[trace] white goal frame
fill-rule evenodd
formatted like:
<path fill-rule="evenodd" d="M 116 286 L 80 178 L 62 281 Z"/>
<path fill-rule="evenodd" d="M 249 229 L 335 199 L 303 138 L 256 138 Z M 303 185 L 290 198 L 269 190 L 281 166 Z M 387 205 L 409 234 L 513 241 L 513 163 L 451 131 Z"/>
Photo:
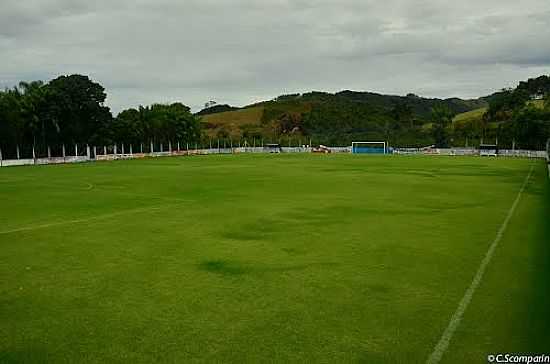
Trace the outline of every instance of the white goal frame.
<path fill-rule="evenodd" d="M 367 154 L 365 153 L 356 153 L 355 151 L 355 147 L 358 145 L 382 145 L 384 150 L 383 154 L 387 154 L 388 153 L 387 142 L 383 141 L 373 142 L 375 141 L 369 141 L 367 142 L 352 142 L 351 153 L 354 154 Z"/>

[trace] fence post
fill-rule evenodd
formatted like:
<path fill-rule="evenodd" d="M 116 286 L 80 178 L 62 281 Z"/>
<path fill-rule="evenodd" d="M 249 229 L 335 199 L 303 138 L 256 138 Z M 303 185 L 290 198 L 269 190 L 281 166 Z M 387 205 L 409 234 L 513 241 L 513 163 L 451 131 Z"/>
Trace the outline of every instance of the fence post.
<path fill-rule="evenodd" d="M 103 147 L 103 154 L 106 155 L 107 155 L 107 149 L 105 145 Z"/>
<path fill-rule="evenodd" d="M 168 143 L 168 150 L 171 155 L 172 149 L 172 145 L 170 140 Z"/>
<path fill-rule="evenodd" d="M 78 147 L 76 143 L 75 145 L 75 155 L 77 158 L 78 154 Z"/>
<path fill-rule="evenodd" d="M 17 145 L 16 148 L 17 159 L 19 160 L 20 158 L 20 152 L 19 145 Z"/>
<path fill-rule="evenodd" d="M 143 154 L 143 143 L 140 143 L 140 153 Z"/>
<path fill-rule="evenodd" d="M 118 153 L 116 152 L 118 152 L 117 148 L 118 148 L 116 144 L 115 144 L 113 149 L 115 157 Z"/>
<path fill-rule="evenodd" d="M 65 163 L 66 159 L 66 151 L 64 143 L 62 146 L 62 152 L 63 160 Z"/>
<path fill-rule="evenodd" d="M 180 152 L 180 143 L 178 140 L 177 145 L 177 151 Z"/>
<path fill-rule="evenodd" d="M 32 149 L 32 154 L 34 162 L 35 165 L 36 163 L 36 158 L 35 147 L 33 144 Z"/>
<path fill-rule="evenodd" d="M 94 145 L 93 150 L 94 159 L 97 159 L 97 147 L 95 146 Z"/>
<path fill-rule="evenodd" d="M 121 151 L 124 156 L 125 153 L 125 147 L 123 142 L 121 146 Z"/>
<path fill-rule="evenodd" d="M 51 157 L 51 149 L 49 145 L 47 147 L 47 154 L 49 160 Z"/>
<path fill-rule="evenodd" d="M 150 143 L 150 154 L 153 155 L 154 151 L 154 145 L 152 141 Z"/>
<path fill-rule="evenodd" d="M 86 155 L 88 160 L 92 159 L 91 158 L 90 148 L 88 144 L 86 146 Z"/>
<path fill-rule="evenodd" d="M 134 145 L 130 144 L 130 155 L 133 155 L 133 146 Z"/>

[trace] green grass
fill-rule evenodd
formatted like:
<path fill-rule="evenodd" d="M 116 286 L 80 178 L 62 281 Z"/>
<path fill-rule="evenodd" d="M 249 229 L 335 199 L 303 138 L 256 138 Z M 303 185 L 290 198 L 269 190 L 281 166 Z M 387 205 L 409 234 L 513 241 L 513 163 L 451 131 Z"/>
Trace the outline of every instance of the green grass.
<path fill-rule="evenodd" d="M 434 348 L 495 236 L 533 163 L 534 173 L 482 282 L 442 362 L 447 363 L 482 363 L 490 352 L 547 352 L 550 339 L 550 291 L 546 282 L 550 274 L 549 184 L 545 163 L 525 160 L 446 157 L 385 157 L 341 155 L 242 155 L 175 158 L 40 167 L 0 168 L 0 362 L 135 363 L 164 362 L 312 362 L 423 363 Z"/>
<path fill-rule="evenodd" d="M 247 128 L 256 132 L 261 132 L 261 121 L 264 114 L 264 106 L 257 106 L 248 108 L 205 115 L 201 117 L 201 121 L 205 126 L 204 131 L 209 138 L 217 138 L 219 130 L 223 130 L 237 140 L 241 138 L 243 132 L 243 128 Z"/>
<path fill-rule="evenodd" d="M 460 125 L 467 124 L 480 121 L 487 110 L 487 107 L 483 107 L 466 112 L 462 113 L 456 115 L 453 120 L 453 124 Z M 544 100 L 534 100 L 532 101 L 528 101 L 528 105 L 529 104 L 533 105 L 538 108 L 544 108 Z"/>
<path fill-rule="evenodd" d="M 221 126 L 228 127 L 237 127 L 243 125 L 260 125 L 264 111 L 264 106 L 257 106 L 244 109 L 230 111 L 226 111 L 218 113 L 205 115 L 201 117 L 201 121 L 207 123 L 221 127 Z"/>
<path fill-rule="evenodd" d="M 217 113 L 205 115 L 201 117 L 201 120 L 208 123 L 219 126 L 236 125 L 259 125 L 263 116 L 264 108 L 263 106 L 258 106 L 232 111 L 228 111 Z"/>
<path fill-rule="evenodd" d="M 455 124 L 465 124 L 470 123 L 481 120 L 487 109 L 486 107 L 482 108 L 481 108 L 462 113 L 456 115 L 452 122 Z"/>
<path fill-rule="evenodd" d="M 545 101 L 543 100 L 532 100 L 527 103 L 535 106 L 535 107 L 540 109 L 544 109 L 545 105 Z"/>

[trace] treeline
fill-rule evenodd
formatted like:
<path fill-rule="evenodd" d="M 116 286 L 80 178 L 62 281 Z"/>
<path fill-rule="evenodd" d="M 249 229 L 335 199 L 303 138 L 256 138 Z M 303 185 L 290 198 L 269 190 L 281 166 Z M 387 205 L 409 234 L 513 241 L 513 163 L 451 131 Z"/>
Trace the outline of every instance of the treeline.
<path fill-rule="evenodd" d="M 15 156 L 17 150 L 28 156 L 33 147 L 38 155 L 45 155 L 48 147 L 58 148 L 62 145 L 111 145 L 117 143 L 135 144 L 152 142 L 156 144 L 172 142 L 195 143 L 200 140 L 200 123 L 187 106 L 180 103 L 168 105 L 155 104 L 151 106 L 125 110 L 114 118 L 108 107 L 104 105 L 107 95 L 103 86 L 82 75 L 59 76 L 47 83 L 40 81 L 22 82 L 17 86 L 0 92 L 0 146 L 5 158 Z"/>
<path fill-rule="evenodd" d="M 543 149 L 550 136 L 550 76 L 541 76 L 519 83 L 516 89 L 506 89 L 494 94 L 488 98 L 489 107 L 482 120 L 482 127 L 487 130 L 492 131 L 500 143 L 526 149 Z"/>
<path fill-rule="evenodd" d="M 383 95 L 369 92 L 342 91 L 337 93 L 313 92 L 302 94 L 289 94 L 280 96 L 270 101 L 250 105 L 239 110 L 239 120 L 234 112 L 226 112 L 234 109 L 227 106 L 203 110 L 207 132 L 211 137 L 240 139 L 261 138 L 272 142 L 283 141 L 299 142 L 305 140 L 313 140 L 313 144 L 348 145 L 353 141 L 364 140 L 384 140 L 395 146 L 419 146 L 436 145 L 440 147 L 455 146 L 476 146 L 483 142 L 488 143 L 498 142 L 501 147 L 510 148 L 542 149 L 550 135 L 548 129 L 549 109 L 543 105 L 550 95 L 550 78 L 546 75 L 519 83 L 517 88 L 504 90 L 484 98 L 465 100 L 456 98 L 444 99 L 430 99 L 411 94 L 404 96 Z M 255 119 L 252 110 L 261 110 L 261 116 Z M 214 119 L 211 114 L 217 114 Z"/>
<path fill-rule="evenodd" d="M 312 105 L 311 111 L 303 115 L 303 123 L 302 127 L 305 134 L 310 135 L 328 145 L 350 145 L 354 141 L 362 141 L 383 140 L 387 141 L 392 145 L 428 145 L 431 141 L 430 133 L 422 127 L 423 122 L 414 112 L 412 107 L 407 103 L 397 102 L 389 109 L 379 107 L 366 103 L 342 99 L 328 103 L 317 103 Z"/>
<path fill-rule="evenodd" d="M 268 103 L 264 103 L 264 116 L 262 120 L 264 131 L 275 136 L 279 133 L 283 139 L 290 134 L 299 133 L 321 144 L 334 145 L 350 145 L 352 141 L 369 140 L 383 140 L 397 146 L 424 146 L 434 144 L 443 146 L 453 142 L 448 129 L 455 114 L 488 105 L 485 100 L 435 99 L 427 99 L 411 94 L 404 97 L 362 92 L 344 91 L 334 94 L 315 92 L 300 95 L 284 95 Z"/>
<path fill-rule="evenodd" d="M 321 93 L 311 93 L 300 96 L 290 95 L 276 99 L 280 102 L 297 102 L 301 100 L 312 100 L 310 111 L 303 113 L 301 126 L 295 117 L 293 128 L 300 128 L 306 135 L 312 135 L 328 144 L 348 144 L 354 140 L 387 140 L 391 145 L 408 146 L 435 145 L 439 147 L 460 146 L 475 146 L 482 142 L 498 142 L 501 147 L 532 149 L 543 149 L 550 135 L 550 77 L 543 76 L 522 82 L 514 89 L 508 89 L 477 100 L 445 99 L 427 99 L 411 94 L 405 97 L 380 95 L 371 93 L 345 91 L 333 95 Z M 472 110 L 483 110 L 484 106 L 488 110 L 465 122 L 455 122 L 455 115 Z M 282 121 L 289 118 L 284 116 L 278 118 Z"/>
<path fill-rule="evenodd" d="M 433 109 L 443 108 L 453 114 L 460 113 L 487 106 L 487 102 L 483 99 L 465 100 L 455 98 L 447 99 L 430 99 L 411 94 L 405 96 L 385 95 L 369 92 L 343 91 L 336 93 L 314 92 L 282 95 L 270 101 L 250 105 L 240 109 L 241 116 L 251 109 L 262 109 L 262 116 L 256 121 L 243 122 L 233 120 L 234 113 L 224 113 L 224 109 L 216 110 L 212 108 L 203 110 L 200 114 L 208 115 L 218 112 L 219 118 L 204 117 L 209 136 L 225 138 L 229 136 L 234 139 L 245 138 L 261 138 L 273 142 L 280 141 L 286 144 L 289 140 L 294 143 L 311 140 L 315 144 L 340 145 L 350 145 L 352 141 L 365 140 L 386 140 L 393 145 L 414 146 L 422 146 L 434 144 L 436 139 L 430 126 L 433 120 Z"/>
<path fill-rule="evenodd" d="M 38 155 L 45 155 L 48 147 L 59 150 L 61 146 L 83 145 L 98 146 L 118 144 L 133 145 L 188 144 L 205 146 L 217 142 L 229 144 L 245 143 L 252 144 L 259 140 L 292 144 L 299 144 L 311 141 L 315 144 L 348 145 L 353 141 L 370 140 L 384 140 L 395 146 L 475 146 L 482 141 L 491 142 L 498 140 L 500 146 L 530 149 L 542 149 L 550 135 L 550 77 L 543 76 L 522 82 L 516 88 L 503 90 L 490 96 L 474 100 L 448 99 L 429 99 L 410 94 L 406 96 L 381 95 L 377 93 L 345 91 L 334 94 L 319 92 L 283 95 L 273 100 L 238 109 L 230 106 L 209 104 L 207 108 L 195 115 L 183 104 L 141 106 L 124 110 L 115 117 L 104 103 L 107 97 L 104 87 L 82 75 L 59 76 L 46 83 L 40 81 L 22 82 L 17 86 L 0 92 L 0 147 L 5 158 L 14 157 L 18 148 L 22 155 L 29 156 L 33 147 Z M 235 114 L 235 109 L 246 121 L 235 122 L 222 116 Z M 471 110 L 474 116 L 458 120 L 453 116 Z M 210 117 L 214 114 L 221 116 L 202 124 L 199 118 Z"/>

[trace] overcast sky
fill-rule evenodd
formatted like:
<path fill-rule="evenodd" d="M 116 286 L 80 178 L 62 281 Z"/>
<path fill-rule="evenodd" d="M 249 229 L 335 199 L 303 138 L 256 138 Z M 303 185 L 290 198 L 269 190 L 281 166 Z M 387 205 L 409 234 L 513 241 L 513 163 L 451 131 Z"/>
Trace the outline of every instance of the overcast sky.
<path fill-rule="evenodd" d="M 86 0 L 0 0 L 0 87 L 13 86 L 20 80 L 51 79 L 61 74 L 81 73 L 106 86 L 109 104 L 116 113 L 123 108 L 160 102 L 180 101 L 198 110 L 208 99 L 240 106 L 282 94 L 315 90 L 336 91 L 347 89 L 397 94 L 415 93 L 432 97 L 479 97 L 527 78 L 550 73 L 550 0 L 467 0 L 455 1 L 433 0 L 270 0 Z"/>

